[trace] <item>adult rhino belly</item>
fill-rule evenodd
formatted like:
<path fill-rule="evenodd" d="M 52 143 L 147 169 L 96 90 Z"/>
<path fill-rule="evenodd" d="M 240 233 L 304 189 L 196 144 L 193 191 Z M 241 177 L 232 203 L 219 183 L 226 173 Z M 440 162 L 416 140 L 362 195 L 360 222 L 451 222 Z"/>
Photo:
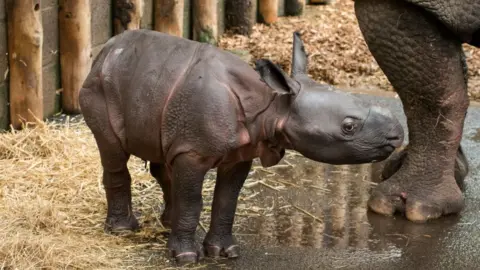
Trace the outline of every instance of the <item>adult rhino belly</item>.
<path fill-rule="evenodd" d="M 464 0 L 460 1 L 456 0 L 406 0 L 404 1 L 412 3 L 421 7 L 434 16 L 463 42 L 479 47 L 480 45 L 480 0 Z"/>
<path fill-rule="evenodd" d="M 480 29 L 479 29 L 474 33 L 473 37 L 473 41 L 472 39 L 471 45 L 475 46 L 479 48 L 480 48 Z"/>
<path fill-rule="evenodd" d="M 193 43 L 170 36 L 147 32 L 146 38 L 134 43 L 131 48 L 124 52 L 131 61 L 125 62 L 128 72 L 123 72 L 125 76 L 119 92 L 120 93 L 124 120 L 126 150 L 130 153 L 145 160 L 159 162 L 163 161 L 162 137 L 161 130 L 162 115 L 170 97 L 184 82 L 185 75 L 189 69 L 189 64 L 194 58 L 198 45 Z"/>

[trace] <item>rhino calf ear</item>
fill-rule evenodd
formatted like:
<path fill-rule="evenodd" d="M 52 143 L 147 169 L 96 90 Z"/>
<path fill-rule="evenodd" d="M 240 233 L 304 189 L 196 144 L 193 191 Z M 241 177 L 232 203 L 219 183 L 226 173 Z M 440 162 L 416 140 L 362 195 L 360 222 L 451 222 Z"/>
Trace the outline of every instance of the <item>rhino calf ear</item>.
<path fill-rule="evenodd" d="M 292 77 L 299 76 L 297 75 L 307 74 L 308 56 L 305 51 L 304 45 L 299 32 L 295 31 L 293 35 L 292 63 L 291 72 Z"/>
<path fill-rule="evenodd" d="M 262 80 L 271 88 L 277 93 L 281 95 L 288 94 L 292 95 L 298 93 L 300 87 L 299 83 L 289 77 L 276 65 L 269 60 L 265 59 L 260 59 L 255 62 L 255 69 L 260 75 Z"/>

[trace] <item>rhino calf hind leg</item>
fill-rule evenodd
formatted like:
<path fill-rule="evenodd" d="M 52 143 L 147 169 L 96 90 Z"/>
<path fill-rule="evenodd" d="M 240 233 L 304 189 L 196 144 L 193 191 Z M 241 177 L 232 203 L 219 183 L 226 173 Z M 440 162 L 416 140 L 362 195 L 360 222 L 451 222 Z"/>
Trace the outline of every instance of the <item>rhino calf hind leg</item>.
<path fill-rule="evenodd" d="M 235 258 L 239 256 L 239 249 L 232 234 L 232 228 L 234 221 L 238 197 L 241 190 L 251 168 L 252 161 L 248 161 L 238 163 L 232 166 L 226 165 L 219 166 L 217 170 L 217 176 L 212 206 L 211 221 L 210 228 L 204 240 L 204 245 L 207 257 L 217 257 L 222 256 L 230 258 Z"/>
<path fill-rule="evenodd" d="M 177 262 L 181 264 L 190 263 L 198 261 L 199 255 L 199 250 L 195 242 L 195 236 L 196 228 L 199 222 L 200 215 L 203 204 L 202 197 L 202 188 L 205 175 L 212 166 L 214 162 L 209 162 L 193 153 L 184 153 L 176 157 L 173 162 L 172 173 L 172 186 L 171 195 L 172 201 L 171 232 L 167 244 L 172 256 L 174 256 Z"/>
<path fill-rule="evenodd" d="M 127 167 L 129 156 L 123 149 L 120 142 L 114 133 L 109 122 L 105 99 L 100 89 L 94 89 L 82 88 L 80 98 L 80 105 L 84 108 L 92 106 L 96 110 L 84 110 L 83 114 L 87 126 L 91 129 L 97 144 L 100 154 L 101 161 L 103 169 L 103 184 L 105 189 L 108 209 L 105 225 L 105 232 L 116 233 L 124 231 L 133 231 L 139 228 L 138 222 L 132 211 L 131 194 L 131 177 Z"/>
<path fill-rule="evenodd" d="M 162 224 L 165 228 L 171 228 L 171 215 L 172 211 L 171 192 L 171 180 L 169 175 L 167 169 L 164 164 L 150 162 L 150 170 L 151 174 L 157 181 L 161 187 L 163 194 L 164 204 L 165 204 L 163 213 L 162 214 L 160 220 Z"/>
<path fill-rule="evenodd" d="M 356 0 L 355 9 L 360 28 L 371 52 L 401 98 L 407 118 L 409 131 L 409 144 L 406 148 L 406 153 L 401 165 L 391 177 L 377 186 L 372 193 L 368 205 L 375 212 L 389 216 L 396 211 L 404 212 L 409 220 L 420 222 L 461 211 L 464 205 L 463 196 L 455 180 L 455 164 L 463 129 L 464 120 L 469 103 L 463 64 L 463 53 L 460 41 L 430 14 L 420 8 L 402 1 L 390 0 Z"/>
<path fill-rule="evenodd" d="M 131 191 L 130 187 L 131 183 L 131 177 L 127 168 L 121 169 L 117 171 L 110 171 L 104 168 L 103 179 L 103 183 L 105 188 L 108 208 L 107 217 L 105 224 L 105 232 L 118 233 L 125 231 L 134 231 L 139 229 L 139 224 L 132 211 L 131 198 Z"/>

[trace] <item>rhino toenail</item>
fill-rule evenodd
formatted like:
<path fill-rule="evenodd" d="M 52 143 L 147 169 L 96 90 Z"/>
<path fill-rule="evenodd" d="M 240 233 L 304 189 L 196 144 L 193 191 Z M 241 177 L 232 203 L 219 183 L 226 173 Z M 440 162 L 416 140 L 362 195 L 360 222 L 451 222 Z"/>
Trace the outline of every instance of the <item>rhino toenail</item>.
<path fill-rule="evenodd" d="M 177 258 L 183 256 L 191 255 L 195 255 L 195 256 L 197 255 L 196 252 L 185 252 L 181 253 L 175 256 Z"/>

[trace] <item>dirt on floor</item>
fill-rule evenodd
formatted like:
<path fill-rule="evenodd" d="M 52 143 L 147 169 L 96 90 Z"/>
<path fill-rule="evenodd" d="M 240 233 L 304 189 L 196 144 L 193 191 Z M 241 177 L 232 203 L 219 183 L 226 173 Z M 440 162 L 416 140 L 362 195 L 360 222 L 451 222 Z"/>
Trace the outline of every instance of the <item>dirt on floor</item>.
<path fill-rule="evenodd" d="M 251 56 L 249 61 L 253 66 L 253 60 L 261 58 L 268 58 L 283 67 L 285 71 L 290 72 L 292 41 L 292 33 L 297 30 L 301 32 L 309 58 L 309 73 L 315 80 L 339 86 L 358 88 L 378 88 L 388 91 L 393 91 L 392 87 L 369 51 L 359 29 L 354 12 L 354 0 L 337 0 L 330 5 L 306 6 L 304 15 L 300 17 L 280 17 L 277 23 L 269 26 L 261 24 L 256 24 L 250 38 L 238 35 L 225 34 L 221 39 L 219 46 L 225 49 L 240 52 L 248 52 Z M 472 100 L 480 100 L 480 50 L 468 45 L 463 45 L 469 67 L 468 73 L 469 77 L 469 94 Z"/>

